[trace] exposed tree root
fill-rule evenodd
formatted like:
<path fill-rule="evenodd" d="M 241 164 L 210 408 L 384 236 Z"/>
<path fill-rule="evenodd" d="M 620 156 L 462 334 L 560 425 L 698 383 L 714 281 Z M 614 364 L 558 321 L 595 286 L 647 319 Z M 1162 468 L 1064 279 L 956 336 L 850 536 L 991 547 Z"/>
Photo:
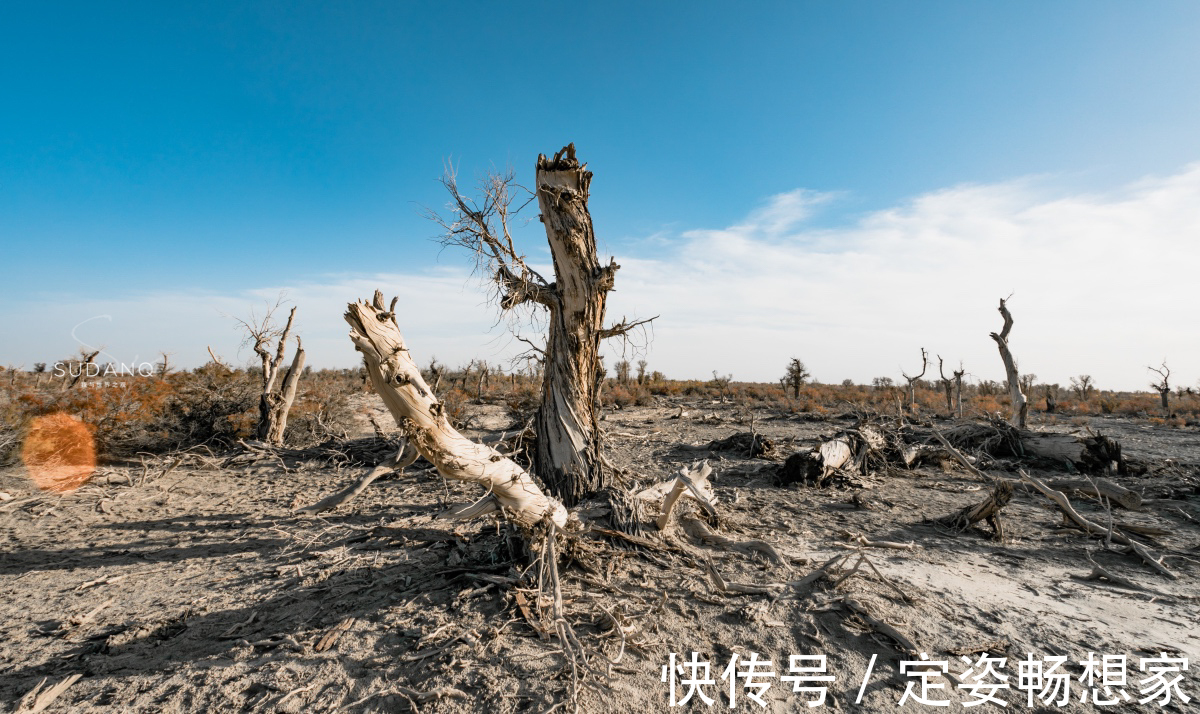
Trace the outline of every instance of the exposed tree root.
<path fill-rule="evenodd" d="M 1073 579 L 1081 581 L 1095 581 L 1106 582 L 1112 585 L 1135 591 L 1149 594 L 1157 598 L 1173 601 L 1180 600 L 1192 600 L 1197 599 L 1190 596 L 1174 595 L 1141 585 L 1129 579 L 1114 573 L 1100 565 L 1094 559 L 1089 551 L 1086 556 L 1093 569 L 1087 576 L 1072 575 Z"/>
<path fill-rule="evenodd" d="M 872 614 L 864 604 L 852 598 L 845 598 L 841 603 L 846 609 L 850 611 L 865 623 L 873 630 L 890 638 L 898 645 L 900 650 L 911 655 L 915 655 L 923 650 L 909 637 L 890 624 Z"/>
<path fill-rule="evenodd" d="M 382 476 L 405 468 L 413 463 L 419 456 L 417 449 L 408 440 L 404 440 L 403 444 L 397 453 L 379 464 L 344 489 L 310 506 L 297 509 L 297 513 L 308 514 L 314 514 L 333 509 L 348 502 L 363 492 L 369 485 Z"/>
<path fill-rule="evenodd" d="M 764 556 L 773 563 L 786 568 L 791 568 L 786 561 L 773 546 L 765 541 L 756 539 L 741 541 L 733 539 L 715 532 L 701 519 L 691 515 L 686 515 L 680 518 L 680 524 L 688 535 L 706 544 L 710 544 L 749 555 L 759 554 Z"/>

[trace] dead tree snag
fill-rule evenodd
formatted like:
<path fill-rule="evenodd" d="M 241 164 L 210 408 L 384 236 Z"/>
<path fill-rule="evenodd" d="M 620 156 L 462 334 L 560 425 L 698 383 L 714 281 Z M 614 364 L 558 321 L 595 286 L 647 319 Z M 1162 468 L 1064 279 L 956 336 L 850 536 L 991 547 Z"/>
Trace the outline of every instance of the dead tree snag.
<path fill-rule="evenodd" d="M 902 376 L 906 379 L 908 388 L 909 398 L 909 405 L 911 409 L 916 409 L 915 388 L 915 384 L 924 376 L 928 365 L 927 352 L 922 346 L 921 350 L 922 358 L 922 367 L 921 371 L 918 375 L 911 377 L 902 371 Z"/>
<path fill-rule="evenodd" d="M 787 387 L 791 388 L 793 393 L 793 397 L 798 399 L 800 395 L 800 390 L 811 375 L 806 368 L 803 362 L 798 358 L 793 358 L 789 361 L 783 381 Z"/>
<path fill-rule="evenodd" d="M 552 256 L 555 280 L 551 282 L 529 267 L 514 245 L 509 228 L 513 175 L 491 175 L 482 183 L 483 198 L 477 202 L 462 196 L 451 172 L 443 180 L 452 197 L 452 219 L 431 215 L 446 231 L 442 243 L 467 248 L 491 274 L 498 289 L 500 309 L 510 310 L 526 303 L 537 303 L 549 311 L 541 402 L 535 421 L 536 435 L 535 472 L 546 488 L 572 506 L 585 496 L 610 485 L 613 477 L 602 470 L 597 410 L 601 371 L 599 348 L 601 339 L 624 335 L 650 320 L 623 321 L 606 329 L 604 325 L 606 299 L 620 266 L 611 260 L 606 266 L 599 262 L 588 202 L 592 174 L 576 157 L 573 143 L 549 158 L 538 155 L 534 190 Z"/>
<path fill-rule="evenodd" d="M 1025 429 L 1028 405 L 1025 396 L 1021 389 L 1020 377 L 1015 360 L 1009 348 L 1007 339 L 1013 324 L 1013 319 L 1006 305 L 1006 300 L 1001 298 L 998 309 L 1004 320 L 1002 331 L 998 334 L 994 332 L 989 335 L 996 341 L 1006 372 L 1012 408 L 1011 423 L 1019 429 Z"/>
<path fill-rule="evenodd" d="M 1057 384 L 1045 385 L 1044 389 L 1045 405 L 1046 413 L 1051 414 L 1056 412 L 1058 404 L 1059 388 Z"/>
<path fill-rule="evenodd" d="M 943 369 L 943 360 L 938 354 L 939 368 L 939 381 L 943 389 L 945 396 L 947 408 L 947 414 L 952 417 L 955 413 L 954 400 L 954 388 L 956 381 L 961 391 L 961 377 L 964 372 L 952 372 L 952 378 L 947 378 Z M 961 411 L 959 415 L 961 418 Z"/>
<path fill-rule="evenodd" d="M 530 527 L 547 517 L 560 526 L 566 525 L 567 513 L 561 503 L 545 495 L 524 469 L 488 446 L 470 441 L 450 426 L 443 404 L 432 393 L 407 349 L 394 317 L 395 298 L 390 307 L 384 307 L 382 293 L 376 291 L 373 301 L 350 304 L 344 317 L 351 326 L 350 338 L 361 353 L 371 381 L 408 441 L 447 478 L 477 483 L 487 488 L 487 493 L 476 503 L 450 510 L 444 517 L 465 519 L 500 510 L 520 525 Z"/>
<path fill-rule="evenodd" d="M 960 360 L 960 368 L 954 371 L 953 375 L 955 383 L 955 393 L 957 416 L 960 420 L 963 416 L 962 382 L 965 371 Z"/>
<path fill-rule="evenodd" d="M 305 355 L 299 336 L 296 337 L 296 350 L 291 364 L 281 382 L 277 379 L 285 358 L 287 341 L 291 333 L 297 308 L 292 307 L 286 324 L 282 331 L 277 330 L 272 322 L 272 310 L 268 311 L 261 321 L 241 323 L 248 333 L 255 353 L 261 360 L 262 391 L 260 396 L 259 419 L 256 431 L 256 438 L 270 445 L 282 445 L 289 412 L 296 395 L 299 379 L 303 370 Z M 274 356 L 270 351 L 270 341 L 277 338 Z"/>
<path fill-rule="evenodd" d="M 1170 371 L 1164 359 L 1160 368 L 1148 367 L 1149 370 L 1158 374 L 1161 380 L 1151 383 L 1150 387 L 1160 394 L 1162 410 L 1165 416 L 1170 413 L 1169 402 L 1170 389 L 1169 382 Z"/>

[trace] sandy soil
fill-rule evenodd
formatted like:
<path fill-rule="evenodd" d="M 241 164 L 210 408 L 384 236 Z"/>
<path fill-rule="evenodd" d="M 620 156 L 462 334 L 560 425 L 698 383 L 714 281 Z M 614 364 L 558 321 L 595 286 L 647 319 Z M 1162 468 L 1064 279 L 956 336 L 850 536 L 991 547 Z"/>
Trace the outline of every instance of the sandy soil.
<path fill-rule="evenodd" d="M 446 504 L 471 501 L 481 494 L 422 468 L 376 484 L 353 502 L 321 517 L 296 517 L 291 510 L 330 494 L 364 471 L 349 457 L 227 461 L 225 456 L 104 465 L 88 485 L 69 495 L 37 493 L 18 469 L 0 473 L 0 545 L 0 704 L 13 712 L 26 692 L 82 674 L 47 711 L 193 712 L 428 711 L 544 712 L 562 700 L 572 678 L 557 647 L 530 626 L 507 579 L 517 575 L 505 530 L 489 519 L 454 525 L 433 518 Z M 1044 496 L 1019 491 L 1005 511 L 1008 541 L 992 542 L 982 530 L 955 535 L 925 522 L 983 498 L 980 480 L 958 467 L 887 470 L 834 488 L 774 487 L 770 476 L 783 457 L 849 424 L 747 411 L 732 404 L 664 402 L 605 414 L 613 462 L 647 486 L 697 458 L 710 458 L 726 535 L 772 542 L 789 563 L 784 568 L 734 551 L 691 544 L 731 583 L 794 581 L 852 545 L 850 537 L 914 544 L 911 550 L 862 548 L 882 577 L 865 566 L 835 588 L 823 581 L 795 599 L 717 593 L 696 559 L 643 555 L 603 541 L 598 575 L 564 569 L 567 610 L 585 647 L 615 659 L 622 641 L 612 622 L 621 622 L 626 648 L 609 681 L 583 689 L 584 711 L 670 711 L 662 670 L 672 652 L 712 662 L 714 707 L 729 708 L 722 672 L 733 654 L 772 659 L 775 674 L 787 674 L 788 655 L 828 655 L 828 706 L 847 711 L 893 711 L 915 677 L 900 673 L 900 646 L 850 610 L 847 601 L 858 603 L 958 674 L 931 695 L 968 703 L 969 667 L 983 650 L 1007 659 L 1009 709 L 1025 710 L 1025 693 L 1016 690 L 1017 661 L 1029 654 L 1066 656 L 1074 681 L 1071 704 L 1041 711 L 1094 711 L 1094 705 L 1080 702 L 1082 661 L 1090 652 L 1129 657 L 1126 711 L 1200 711 L 1200 684 L 1193 666 L 1178 685 L 1193 703 L 1140 704 L 1138 658 L 1200 656 L 1200 621 L 1195 603 L 1177 596 L 1200 596 L 1200 436 L 1197 431 L 1097 418 L 1089 425 L 1121 441 L 1128 455 L 1149 465 L 1148 473 L 1122 482 L 1154 502 L 1118 518 L 1171 531 L 1146 543 L 1181 577 L 1171 582 L 1136 560 L 1064 528 Z M 751 428 L 776 441 L 776 456 L 766 459 L 682 449 Z M 738 690 L 735 707 L 744 711 L 797 711 L 810 697 L 773 678 L 762 708 Z M 1088 549 L 1099 564 L 1174 599 L 1076 579 L 1089 573 Z M 485 406 L 470 423 L 473 437 L 494 436 L 514 426 L 500 407 Z M 1095 520 L 1107 518 L 1097 503 L 1076 499 L 1078 510 Z M 384 414 L 381 404 L 367 400 L 359 408 L 365 413 Z M 942 710 L 907 702 L 901 710 Z M 447 696 L 418 701 L 442 687 Z M 689 416 L 672 420 L 681 404 Z"/>

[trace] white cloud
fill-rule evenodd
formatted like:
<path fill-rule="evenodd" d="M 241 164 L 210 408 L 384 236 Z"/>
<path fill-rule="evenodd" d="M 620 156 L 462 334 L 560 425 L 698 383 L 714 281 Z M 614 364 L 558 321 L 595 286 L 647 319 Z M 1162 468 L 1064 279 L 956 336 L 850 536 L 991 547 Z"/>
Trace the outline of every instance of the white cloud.
<path fill-rule="evenodd" d="M 1200 164 L 1171 177 L 1144 179 L 1107 194 L 1053 194 L 1029 181 L 955 187 L 920 196 L 907 204 L 868 214 L 850 225 L 833 229 L 805 229 L 803 224 L 820 198 L 810 194 L 783 194 L 739 224 L 723 229 L 689 231 L 673 256 L 654 260 L 625 260 L 609 310 L 661 313 L 649 362 L 671 375 L 705 377 L 714 369 L 743 379 L 772 380 L 781 375 L 789 356 L 800 356 L 821 381 L 865 380 L 917 368 L 921 346 L 983 378 L 1003 379 L 1003 368 L 988 332 L 999 329 L 998 299 L 1010 295 L 1015 324 L 1010 341 L 1022 369 L 1065 384 L 1070 376 L 1090 372 L 1102 387 L 1142 389 L 1147 379 L 1146 365 L 1166 357 L 1188 384 L 1198 376 L 1200 306 L 1194 273 L 1200 262 Z"/>
<path fill-rule="evenodd" d="M 260 315 L 282 294 L 286 301 L 277 316 L 283 320 L 292 305 L 298 307 L 295 332 L 303 338 L 309 364 L 317 366 L 357 366 L 359 360 L 347 336 L 348 328 L 342 317 L 347 302 L 370 298 L 376 288 L 400 299 L 405 334 L 419 359 L 434 357 L 453 366 L 478 356 L 494 360 L 510 341 L 502 329 L 493 329 L 496 313 L 486 305 L 486 297 L 465 269 L 411 274 L 387 274 L 336 276 L 291 285 L 258 287 L 231 296 L 197 291 L 167 292 L 30 305 L 3 316 L 5 334 L 27 336 L 21 343 L 6 345 L 0 360 L 29 367 L 36 361 L 51 362 L 74 354 L 82 343 L 104 348 L 109 360 L 129 364 L 143 360 L 154 361 L 161 350 L 175 354 L 172 361 L 188 368 L 208 361 L 207 346 L 229 361 L 243 365 L 254 358 L 235 319 Z"/>
<path fill-rule="evenodd" d="M 1172 176 L 1143 179 L 1107 193 L 1075 194 L 1047 189 L 1032 180 L 946 188 L 831 229 L 806 226 L 814 211 L 836 197 L 800 189 L 775 196 L 728 228 L 686 230 L 669 241 L 660 233 L 642 258 L 625 250 L 608 310 L 609 317 L 658 315 L 647 357 L 650 367 L 674 377 L 707 378 L 714 369 L 739 379 L 775 381 L 792 355 L 801 357 L 820 381 L 859 380 L 915 369 L 921 346 L 982 378 L 1001 379 L 1004 373 L 989 332 L 1000 328 L 997 299 L 1014 293 L 1010 306 L 1016 321 L 1010 342 L 1023 370 L 1062 384 L 1076 374 L 1091 373 L 1102 388 L 1145 388 L 1147 365 L 1166 357 L 1183 385 L 1200 377 L 1196 266 L 1200 266 L 1200 164 Z M 94 315 L 113 316 L 85 324 L 77 333 L 86 342 L 105 345 L 118 361 L 170 351 L 183 366 L 206 361 L 206 344 L 232 359 L 241 339 L 229 315 L 244 316 L 284 292 L 299 307 L 298 324 L 313 365 L 356 365 L 341 315 L 346 302 L 370 296 L 376 287 L 400 297 L 402 328 L 417 357 L 459 365 L 476 356 L 498 361 L 524 349 L 513 341 L 464 263 L 462 270 L 322 277 L 294 285 L 251 289 L 235 295 L 183 292 L 15 306 L 1 316 L 3 335 L 24 335 L 21 341 L 0 346 L 0 361 L 24 365 L 61 358 L 75 351 L 71 327 Z"/>

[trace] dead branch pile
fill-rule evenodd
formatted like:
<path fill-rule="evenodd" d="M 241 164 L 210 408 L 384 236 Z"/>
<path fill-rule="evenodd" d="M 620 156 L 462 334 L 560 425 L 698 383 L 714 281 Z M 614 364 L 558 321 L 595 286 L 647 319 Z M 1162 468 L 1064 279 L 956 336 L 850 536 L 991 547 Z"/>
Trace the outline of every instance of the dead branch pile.
<path fill-rule="evenodd" d="M 992 419 L 985 423 L 973 422 L 961 422 L 942 432 L 949 443 L 961 451 L 978 454 L 984 454 L 993 458 L 1020 458 L 1024 456 L 1020 431 L 1004 420 Z"/>
<path fill-rule="evenodd" d="M 347 440 L 331 439 L 309 448 L 292 448 L 269 445 L 263 442 L 248 440 L 238 442 L 241 450 L 227 457 L 222 467 L 248 466 L 260 461 L 283 462 L 289 466 L 307 462 L 317 466 L 350 467 L 375 466 L 392 457 L 402 445 L 402 440 L 375 436 Z"/>
<path fill-rule="evenodd" d="M 773 441 L 758 434 L 749 432 L 738 432 L 722 439 L 714 440 L 708 444 L 707 451 L 733 451 L 754 458 L 764 456 L 768 456 L 774 452 L 775 446 Z"/>

